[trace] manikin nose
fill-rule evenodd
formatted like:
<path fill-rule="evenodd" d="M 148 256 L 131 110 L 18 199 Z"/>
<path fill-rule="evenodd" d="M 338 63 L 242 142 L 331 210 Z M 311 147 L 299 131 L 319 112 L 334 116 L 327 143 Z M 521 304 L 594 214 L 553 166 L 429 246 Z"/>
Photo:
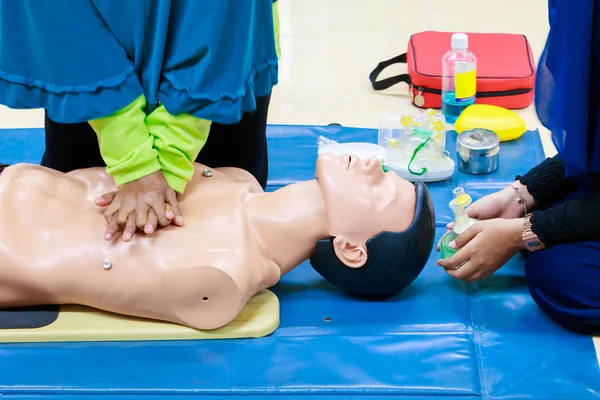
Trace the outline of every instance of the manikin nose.
<path fill-rule="evenodd" d="M 363 162 L 363 169 L 366 174 L 370 175 L 372 174 L 376 171 L 381 169 L 379 162 L 376 158 L 369 158 Z"/>

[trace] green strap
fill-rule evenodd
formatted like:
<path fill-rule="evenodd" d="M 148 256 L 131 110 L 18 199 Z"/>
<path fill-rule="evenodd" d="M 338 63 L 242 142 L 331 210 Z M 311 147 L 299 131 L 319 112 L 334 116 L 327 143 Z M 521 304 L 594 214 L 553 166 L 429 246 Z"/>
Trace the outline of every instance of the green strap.
<path fill-rule="evenodd" d="M 431 138 L 430 136 L 429 138 L 422 143 L 418 146 L 416 148 L 413 153 L 408 165 L 408 169 L 411 174 L 415 175 L 420 176 L 426 173 L 427 172 L 427 168 L 423 167 L 421 171 L 422 172 L 415 172 L 411 169 L 411 165 L 415 158 L 417 154 L 427 143 Z"/>

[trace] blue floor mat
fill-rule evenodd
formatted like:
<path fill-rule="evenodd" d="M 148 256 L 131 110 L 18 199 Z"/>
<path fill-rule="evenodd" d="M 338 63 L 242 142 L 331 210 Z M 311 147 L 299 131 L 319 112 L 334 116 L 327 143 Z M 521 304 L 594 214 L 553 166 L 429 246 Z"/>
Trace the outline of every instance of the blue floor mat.
<path fill-rule="evenodd" d="M 273 335 L 263 339 L 199 342 L 157 342 L 0 345 L 0 395 L 4 398 L 39 398 L 44 395 L 69 399 L 85 394 L 105 394 L 114 398 L 145 399 L 155 396 L 221 395 L 231 400 L 275 394 L 284 399 L 304 395 L 365 399 L 386 395 L 393 399 L 523 398 L 576 399 L 600 397 L 600 371 L 591 338 L 571 333 L 555 325 L 537 307 L 528 294 L 520 256 L 516 257 L 490 279 L 474 284 L 467 284 L 450 279 L 436 264 L 437 254 L 435 250 L 420 277 L 400 295 L 385 301 L 360 301 L 341 292 L 326 282 L 305 263 L 284 277 L 274 289 L 281 302 L 281 326 Z M 376 141 L 377 130 L 334 127 L 269 126 L 270 190 L 300 180 L 313 179 L 318 137 L 322 135 L 338 141 Z M 439 238 L 452 218 L 447 205 L 454 187 L 462 184 L 475 199 L 503 187 L 544 158 L 539 133 L 531 131 L 515 142 L 502 143 L 500 169 L 495 173 L 479 177 L 457 173 L 451 180 L 428 184 L 435 204 Z M 39 130 L 0 130 L 0 162 L 39 162 L 43 148 L 43 132 Z M 448 149 L 455 148 L 455 135 L 448 134 Z"/>

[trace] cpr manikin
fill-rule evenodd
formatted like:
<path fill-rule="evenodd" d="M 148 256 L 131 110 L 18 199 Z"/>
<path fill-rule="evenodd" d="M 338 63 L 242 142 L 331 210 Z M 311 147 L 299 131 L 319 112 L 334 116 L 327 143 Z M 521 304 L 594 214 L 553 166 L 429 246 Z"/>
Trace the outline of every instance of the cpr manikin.
<path fill-rule="evenodd" d="M 173 322 L 199 329 L 215 329 L 232 321 L 253 295 L 277 283 L 281 276 L 309 258 L 319 272 L 334 283 L 355 293 L 390 295 L 411 283 L 422 269 L 433 244 L 433 210 L 425 185 L 414 185 L 392 173 L 384 173 L 376 160 L 359 160 L 355 157 L 323 155 L 317 161 L 317 180 L 294 184 L 271 193 L 264 193 L 252 176 L 242 170 L 230 168 L 212 169 L 197 164 L 195 174 L 179 203 L 186 222 L 185 226 L 162 228 L 150 236 L 137 235 L 128 244 L 118 236 L 108 243 L 104 238 L 105 219 L 93 200 L 114 188 L 111 178 L 101 168 L 75 171 L 65 174 L 34 165 L 20 164 L 6 168 L 0 175 L 0 307 L 15 307 L 48 304 L 79 304 L 117 313 Z M 375 277 L 373 263 L 384 264 L 385 273 Z M 375 249 L 370 243 L 383 240 L 376 236 L 383 236 L 384 248 Z M 361 280 L 367 279 L 372 278 L 362 291 Z M 402 240 L 414 241 L 401 248 Z"/>

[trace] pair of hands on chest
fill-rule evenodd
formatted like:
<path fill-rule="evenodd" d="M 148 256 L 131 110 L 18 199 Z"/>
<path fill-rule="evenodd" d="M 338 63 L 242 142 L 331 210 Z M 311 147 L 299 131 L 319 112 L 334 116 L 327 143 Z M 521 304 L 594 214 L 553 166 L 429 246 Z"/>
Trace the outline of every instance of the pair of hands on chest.
<path fill-rule="evenodd" d="M 173 224 L 182 227 L 184 222 L 178 202 L 176 192 L 170 187 L 161 170 L 139 179 L 119 186 L 117 191 L 107 193 L 96 200 L 96 206 L 105 207 L 104 215 L 107 225 L 104 237 L 110 242 L 122 229 L 123 233 L 122 239 L 127 242 L 131 241 L 138 230 L 145 234 L 150 235 L 154 233 L 158 227 L 165 227 Z"/>

